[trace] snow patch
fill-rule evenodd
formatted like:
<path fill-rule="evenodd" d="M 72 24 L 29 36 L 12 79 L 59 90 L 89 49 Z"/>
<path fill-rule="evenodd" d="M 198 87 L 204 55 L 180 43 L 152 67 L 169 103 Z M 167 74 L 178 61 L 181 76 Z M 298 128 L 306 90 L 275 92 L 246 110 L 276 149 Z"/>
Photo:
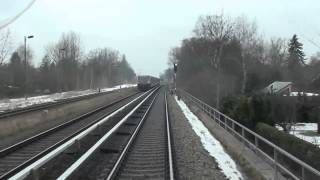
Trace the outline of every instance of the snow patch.
<path fill-rule="evenodd" d="M 205 126 L 190 110 L 187 106 L 182 100 L 178 100 L 177 97 L 175 99 L 179 106 L 191 125 L 195 133 L 200 137 L 203 147 L 209 152 L 210 156 L 214 157 L 219 167 L 229 180 L 242 180 L 243 178 L 240 172 L 236 169 L 236 164 L 230 156 L 224 151 L 223 147 L 220 142 L 213 137 L 209 131 Z"/>
<path fill-rule="evenodd" d="M 45 95 L 36 96 L 32 97 L 28 97 L 27 100 L 25 98 L 5 99 L 0 100 L 0 112 L 4 112 L 4 111 L 27 107 L 33 105 L 45 103 L 54 102 L 58 100 L 71 98 L 83 96 L 98 93 L 98 89 L 87 89 L 89 90 L 77 91 L 70 91 Z M 108 88 L 103 88 L 99 91 L 103 92 L 107 92 L 116 90 L 124 88 L 134 87 L 137 85 L 135 84 L 123 84 L 114 87 Z"/>
<path fill-rule="evenodd" d="M 105 92 L 112 91 L 125 88 L 135 87 L 138 85 L 136 84 L 121 84 L 123 85 L 118 85 L 111 88 L 103 88 L 102 87 L 101 92 Z"/>
<path fill-rule="evenodd" d="M 291 91 L 290 96 L 299 96 L 299 93 L 302 97 L 303 95 L 308 96 L 319 96 L 319 94 L 315 93 L 300 92 L 292 92 Z"/>
<path fill-rule="evenodd" d="M 305 141 L 309 142 L 318 146 L 319 148 L 320 146 L 320 135 L 318 136 L 308 136 L 302 133 L 306 133 L 307 131 L 316 132 L 317 132 L 317 123 L 295 123 L 297 124 L 293 125 L 291 130 L 289 133 Z M 280 126 L 278 125 L 274 126 L 279 130 L 283 131 L 282 130 L 284 129 Z"/>

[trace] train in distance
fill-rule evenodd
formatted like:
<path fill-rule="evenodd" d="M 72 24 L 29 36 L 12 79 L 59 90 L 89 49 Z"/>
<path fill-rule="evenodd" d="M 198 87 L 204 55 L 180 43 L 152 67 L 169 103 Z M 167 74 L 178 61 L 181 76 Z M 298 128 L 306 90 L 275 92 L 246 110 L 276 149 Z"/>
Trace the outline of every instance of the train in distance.
<path fill-rule="evenodd" d="M 146 91 L 150 89 L 155 86 L 160 84 L 160 79 L 152 76 L 146 75 L 139 75 L 137 78 L 137 84 L 138 90 L 142 91 Z"/>

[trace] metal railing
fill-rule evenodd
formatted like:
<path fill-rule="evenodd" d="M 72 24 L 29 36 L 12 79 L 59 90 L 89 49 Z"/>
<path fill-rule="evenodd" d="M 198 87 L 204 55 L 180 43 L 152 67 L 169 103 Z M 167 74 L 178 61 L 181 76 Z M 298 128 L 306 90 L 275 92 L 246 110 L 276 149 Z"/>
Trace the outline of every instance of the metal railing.
<path fill-rule="evenodd" d="M 279 173 L 283 173 L 286 177 L 289 176 L 294 179 L 299 180 L 320 180 L 320 172 L 314 168 L 302 161 L 266 139 L 242 125 L 216 109 L 203 102 L 197 98 L 186 92 L 180 89 L 180 95 L 186 100 L 190 100 L 199 108 L 218 124 L 223 128 L 242 142 L 256 153 L 260 155 L 265 161 L 273 166 L 274 170 L 274 179 L 279 179 L 278 177 Z"/>

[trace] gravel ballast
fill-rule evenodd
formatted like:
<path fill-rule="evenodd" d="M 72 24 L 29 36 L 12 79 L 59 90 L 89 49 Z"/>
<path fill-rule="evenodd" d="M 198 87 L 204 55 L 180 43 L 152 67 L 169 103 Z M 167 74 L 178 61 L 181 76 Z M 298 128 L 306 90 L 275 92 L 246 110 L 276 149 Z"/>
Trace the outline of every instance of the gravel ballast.
<path fill-rule="evenodd" d="M 179 179 L 209 179 L 222 180 L 226 179 L 225 175 L 221 171 L 215 161 L 203 147 L 199 138 L 192 129 L 191 125 L 189 123 L 172 96 L 168 94 L 169 108 L 170 118 L 173 137 L 174 149 L 174 155 L 176 166 L 176 177 Z"/>

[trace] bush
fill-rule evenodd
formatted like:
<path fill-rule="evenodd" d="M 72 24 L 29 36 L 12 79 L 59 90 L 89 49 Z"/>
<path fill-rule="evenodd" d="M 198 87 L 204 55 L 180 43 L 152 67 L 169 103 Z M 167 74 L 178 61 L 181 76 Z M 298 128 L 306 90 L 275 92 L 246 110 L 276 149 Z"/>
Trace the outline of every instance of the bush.
<path fill-rule="evenodd" d="M 320 148 L 313 144 L 300 139 L 294 136 L 280 131 L 275 128 L 264 123 L 258 123 L 255 129 L 256 132 L 262 136 L 288 152 L 296 157 L 301 160 L 310 165 L 316 169 L 320 170 Z"/>
<path fill-rule="evenodd" d="M 250 129 L 252 126 L 252 122 L 250 121 L 249 114 L 250 113 L 249 111 L 248 98 L 244 96 L 239 96 L 235 97 L 228 97 L 223 99 L 222 104 L 222 112 L 230 117 L 234 119 L 245 126 L 249 127 Z"/>
<path fill-rule="evenodd" d="M 244 96 L 232 97 L 230 96 L 223 99 L 222 108 L 222 112 L 234 119 L 245 126 L 251 129 L 255 129 L 254 128 L 258 122 L 263 122 L 268 124 L 272 126 L 274 126 L 274 122 L 271 117 L 271 108 L 270 103 L 268 99 L 261 96 L 246 97 Z"/>
<path fill-rule="evenodd" d="M 256 123 L 262 122 L 267 124 L 273 126 L 275 125 L 275 121 L 273 120 L 272 115 L 271 103 L 268 97 L 264 96 L 252 96 L 254 97 L 250 98 L 249 104 L 250 108 L 250 118 L 254 127 L 258 124 Z"/>

